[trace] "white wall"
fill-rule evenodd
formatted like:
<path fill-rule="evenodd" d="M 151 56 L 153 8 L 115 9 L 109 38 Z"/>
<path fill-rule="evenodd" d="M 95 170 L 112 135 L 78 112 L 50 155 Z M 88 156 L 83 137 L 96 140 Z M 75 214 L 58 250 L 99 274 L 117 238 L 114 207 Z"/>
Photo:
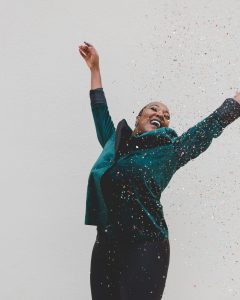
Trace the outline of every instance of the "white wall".
<path fill-rule="evenodd" d="M 1 107 L 0 112 L 1 140 L 0 245 L 0 298 L 6 300 L 66 300 L 91 299 L 89 278 L 91 253 L 96 235 L 96 226 L 84 226 L 86 187 L 89 170 L 102 150 L 97 140 L 89 103 L 90 73 L 78 51 L 78 46 L 85 41 L 92 43 L 99 51 L 103 86 L 115 125 L 124 117 L 133 129 L 136 115 L 140 108 L 151 100 L 164 100 L 172 112 L 171 126 L 180 134 L 219 106 L 226 98 L 234 96 L 236 89 L 240 88 L 239 35 L 239 20 L 240 2 L 235 0 L 171 1 L 155 0 L 109 1 L 1 1 L 0 24 Z M 240 205 L 239 201 L 240 187 L 240 120 L 236 120 L 213 143 L 207 151 L 178 171 L 163 194 L 162 201 L 170 233 L 171 257 L 164 299 L 225 300 L 240 299 Z"/>

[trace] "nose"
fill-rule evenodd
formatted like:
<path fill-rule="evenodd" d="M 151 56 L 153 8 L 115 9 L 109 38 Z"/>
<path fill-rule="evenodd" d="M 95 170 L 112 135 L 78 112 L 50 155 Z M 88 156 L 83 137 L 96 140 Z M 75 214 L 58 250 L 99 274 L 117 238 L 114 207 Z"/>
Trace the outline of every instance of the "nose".
<path fill-rule="evenodd" d="M 154 113 L 156 114 L 155 115 L 161 120 L 164 118 L 164 115 L 162 111 L 158 111 Z"/>

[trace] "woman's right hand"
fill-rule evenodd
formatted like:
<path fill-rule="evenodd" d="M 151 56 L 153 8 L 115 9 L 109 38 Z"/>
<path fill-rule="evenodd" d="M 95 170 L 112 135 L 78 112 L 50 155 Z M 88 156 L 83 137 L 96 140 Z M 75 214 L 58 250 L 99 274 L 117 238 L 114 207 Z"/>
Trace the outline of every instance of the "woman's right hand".
<path fill-rule="evenodd" d="M 237 90 L 235 95 L 234 98 L 239 104 L 240 102 L 240 92 Z"/>
<path fill-rule="evenodd" d="M 80 45 L 79 47 L 79 51 L 81 55 L 87 64 L 90 69 L 91 70 L 100 68 L 99 67 L 99 56 L 96 50 L 93 45 L 90 44 L 84 41 L 85 45 Z"/>

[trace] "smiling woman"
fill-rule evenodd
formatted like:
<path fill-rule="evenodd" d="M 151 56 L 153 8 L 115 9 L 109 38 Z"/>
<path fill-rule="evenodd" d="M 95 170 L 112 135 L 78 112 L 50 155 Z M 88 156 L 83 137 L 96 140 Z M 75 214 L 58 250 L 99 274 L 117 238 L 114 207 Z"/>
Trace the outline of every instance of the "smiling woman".
<path fill-rule="evenodd" d="M 121 120 L 115 128 L 109 112 L 101 81 L 98 55 L 95 48 L 89 42 L 79 47 L 80 53 L 90 68 L 91 72 L 91 88 L 90 93 L 91 107 L 98 140 L 103 149 L 101 154 L 91 169 L 88 181 L 86 204 L 85 225 L 97 225 L 97 236 L 92 252 L 90 277 L 92 300 L 161 300 L 163 293 L 168 271 L 170 252 L 168 230 L 160 200 L 162 193 L 177 170 L 208 149 L 214 138 L 219 137 L 225 128 L 240 116 L 240 93 L 237 92 L 234 98 L 227 98 L 215 111 L 179 136 L 173 129 L 169 128 L 170 118 L 170 113 L 166 105 L 157 101 L 148 104 L 138 113 L 134 130 L 130 128 L 125 119 Z"/>
<path fill-rule="evenodd" d="M 163 127 L 169 127 L 170 119 L 170 115 L 168 107 L 164 104 L 156 101 L 157 102 L 152 102 L 143 107 L 136 118 L 135 128 L 133 132 L 133 134 L 137 134 L 141 133 L 158 128 Z"/>

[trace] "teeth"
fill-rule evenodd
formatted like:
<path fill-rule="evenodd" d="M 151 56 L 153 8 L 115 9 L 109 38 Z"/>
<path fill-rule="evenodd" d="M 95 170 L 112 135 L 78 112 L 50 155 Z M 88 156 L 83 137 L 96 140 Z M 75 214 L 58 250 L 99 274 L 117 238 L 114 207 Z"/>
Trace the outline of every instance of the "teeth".
<path fill-rule="evenodd" d="M 160 123 L 158 120 L 151 120 L 150 122 L 151 124 L 156 126 L 159 127 L 160 127 L 161 124 Z"/>

